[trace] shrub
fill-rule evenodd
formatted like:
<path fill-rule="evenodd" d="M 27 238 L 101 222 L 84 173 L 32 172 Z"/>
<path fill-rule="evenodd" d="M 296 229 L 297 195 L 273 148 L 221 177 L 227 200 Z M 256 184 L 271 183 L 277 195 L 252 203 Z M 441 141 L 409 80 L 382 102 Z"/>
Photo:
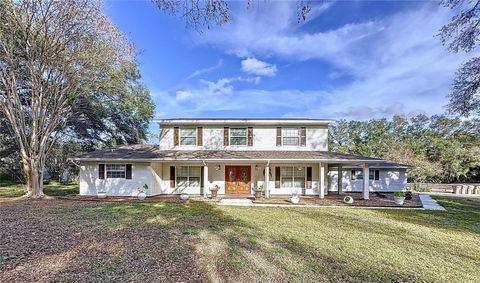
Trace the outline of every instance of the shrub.
<path fill-rule="evenodd" d="M 406 193 L 405 195 L 405 192 L 394 192 L 394 196 L 397 197 L 405 197 Z"/>

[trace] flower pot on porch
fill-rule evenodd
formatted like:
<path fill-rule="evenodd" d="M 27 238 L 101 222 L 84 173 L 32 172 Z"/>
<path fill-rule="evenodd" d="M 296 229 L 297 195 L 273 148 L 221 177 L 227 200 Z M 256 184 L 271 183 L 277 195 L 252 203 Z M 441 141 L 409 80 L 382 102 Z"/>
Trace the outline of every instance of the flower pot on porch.
<path fill-rule="evenodd" d="M 254 192 L 255 198 L 261 198 L 262 196 L 262 191 L 256 191 Z"/>
<path fill-rule="evenodd" d="M 394 200 L 395 204 L 399 205 L 403 205 L 405 200 L 405 197 L 400 197 L 394 196 Z"/>
<path fill-rule="evenodd" d="M 101 199 L 105 199 L 107 197 L 107 193 L 105 192 L 98 192 L 97 194 L 97 198 Z"/>
<path fill-rule="evenodd" d="M 146 197 L 147 196 L 146 193 L 142 192 L 140 192 L 139 194 L 138 192 L 137 198 L 141 201 L 143 201 Z"/>
<path fill-rule="evenodd" d="M 218 190 L 211 190 L 211 196 L 212 198 L 216 198 L 217 196 Z"/>
<path fill-rule="evenodd" d="M 290 199 L 291 203 L 294 204 L 298 204 L 299 202 L 299 197 L 297 196 L 292 196 Z"/>

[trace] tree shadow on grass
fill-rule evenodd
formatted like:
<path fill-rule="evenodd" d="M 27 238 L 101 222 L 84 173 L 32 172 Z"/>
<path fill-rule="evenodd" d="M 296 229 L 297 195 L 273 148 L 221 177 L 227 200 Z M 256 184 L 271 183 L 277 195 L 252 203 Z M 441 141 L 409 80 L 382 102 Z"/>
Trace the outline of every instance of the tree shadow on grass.
<path fill-rule="evenodd" d="M 15 281 L 19 282 L 32 281 L 41 282 L 60 281 L 101 282 L 130 281 L 162 281 L 166 282 L 189 281 L 209 281 L 203 270 L 197 263 L 196 247 L 197 235 L 204 231 L 216 232 L 231 226 L 241 226 L 242 224 L 227 216 L 210 204 L 193 202 L 179 204 L 169 203 L 138 203 L 112 204 L 85 202 L 70 202 L 70 206 L 61 201 L 30 202 L 26 201 L 0 208 L 0 213 L 11 213 L 10 219 L 0 219 L 3 228 L 0 234 L 0 256 L 9 258 L 0 266 L 0 281 Z M 4 226 L 9 220 L 17 222 Z"/>

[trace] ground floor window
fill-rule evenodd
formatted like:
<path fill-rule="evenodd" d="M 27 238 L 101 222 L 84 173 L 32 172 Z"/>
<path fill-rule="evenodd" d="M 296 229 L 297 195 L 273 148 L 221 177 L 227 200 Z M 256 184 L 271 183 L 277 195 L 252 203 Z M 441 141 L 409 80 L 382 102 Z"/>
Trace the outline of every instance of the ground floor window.
<path fill-rule="evenodd" d="M 124 164 L 106 164 L 106 178 L 126 178 L 126 165 Z"/>
<path fill-rule="evenodd" d="M 183 166 L 181 167 L 177 167 L 177 187 L 181 188 L 192 187 L 200 187 L 200 180 L 201 170 L 200 166 Z"/>
<path fill-rule="evenodd" d="M 304 167 L 298 167 L 291 166 L 287 167 L 281 167 L 280 174 L 281 183 L 281 187 L 290 188 L 304 188 L 305 186 L 305 171 L 306 171 Z"/>
<path fill-rule="evenodd" d="M 363 171 L 361 170 L 351 170 L 351 180 L 363 180 Z"/>
<path fill-rule="evenodd" d="M 370 170 L 369 173 L 369 180 L 373 180 L 378 181 L 379 179 L 379 170 Z"/>

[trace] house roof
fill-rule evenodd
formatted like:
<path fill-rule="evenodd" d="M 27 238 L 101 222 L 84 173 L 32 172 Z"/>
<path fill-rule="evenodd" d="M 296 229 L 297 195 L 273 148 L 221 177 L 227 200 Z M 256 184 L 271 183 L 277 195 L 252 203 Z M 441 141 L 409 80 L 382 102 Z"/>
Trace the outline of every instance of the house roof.
<path fill-rule="evenodd" d="M 322 162 L 356 164 L 357 163 L 380 163 L 385 161 L 380 159 L 355 155 L 338 153 L 326 151 L 279 151 L 281 150 L 270 151 L 244 150 L 246 151 L 228 150 L 160 150 L 158 145 L 139 145 L 118 146 L 114 148 L 97 150 L 78 155 L 74 160 L 81 161 L 116 161 L 121 160 L 150 162 L 151 161 L 225 161 L 229 160 L 238 161 L 288 161 L 303 161 Z"/>
<path fill-rule="evenodd" d="M 413 169 L 416 167 L 409 165 L 396 163 L 387 161 L 382 161 L 384 162 L 372 163 L 369 164 L 369 168 L 374 169 Z M 346 165 L 348 166 L 343 166 L 344 169 L 353 169 L 362 168 L 359 166 Z M 334 164 L 329 166 L 330 169 L 334 169 L 338 166 Z"/>
<path fill-rule="evenodd" d="M 200 126 L 203 125 L 263 125 L 288 126 L 288 125 L 295 126 L 326 126 L 334 122 L 333 120 L 323 119 L 290 118 L 194 118 L 196 119 L 188 118 L 178 118 L 174 119 L 164 119 L 154 120 L 154 122 L 159 124 L 160 126 L 165 125 L 173 125 L 177 126 L 196 125 Z"/>

